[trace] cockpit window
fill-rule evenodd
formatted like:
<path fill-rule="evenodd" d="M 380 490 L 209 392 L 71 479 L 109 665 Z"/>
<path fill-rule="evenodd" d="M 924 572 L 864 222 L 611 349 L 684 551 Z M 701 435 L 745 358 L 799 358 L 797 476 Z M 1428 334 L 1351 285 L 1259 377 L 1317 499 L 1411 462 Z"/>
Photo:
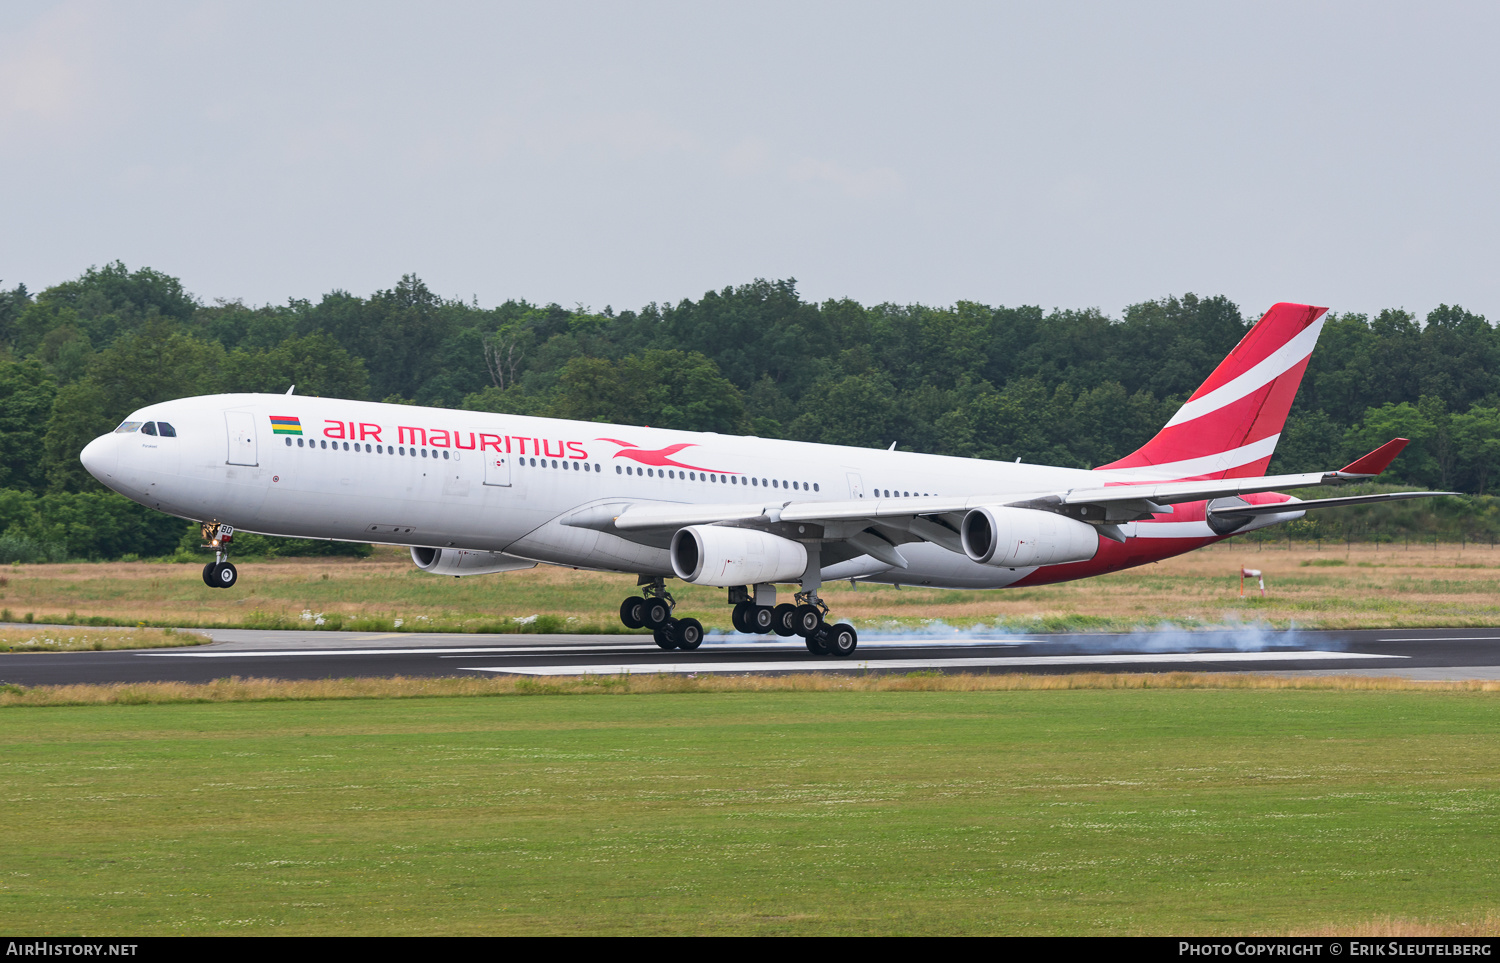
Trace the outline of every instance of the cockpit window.
<path fill-rule="evenodd" d="M 176 432 L 174 427 L 168 423 L 164 422 L 158 422 L 157 425 L 160 436 L 165 437 L 176 437 Z"/>
<path fill-rule="evenodd" d="M 140 429 L 142 433 L 147 435 L 156 436 L 157 434 L 157 430 L 154 422 L 148 422 Z"/>
<path fill-rule="evenodd" d="M 134 421 L 125 421 L 115 429 L 115 433 L 126 433 L 138 431 L 142 426 L 144 422 Z"/>

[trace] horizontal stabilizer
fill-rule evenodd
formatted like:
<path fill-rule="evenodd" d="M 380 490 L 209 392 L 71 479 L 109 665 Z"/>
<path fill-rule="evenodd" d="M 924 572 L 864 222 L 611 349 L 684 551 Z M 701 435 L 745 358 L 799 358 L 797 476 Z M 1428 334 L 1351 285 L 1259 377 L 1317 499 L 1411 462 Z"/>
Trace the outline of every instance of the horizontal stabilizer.
<path fill-rule="evenodd" d="M 1409 438 L 1395 438 L 1340 470 L 1340 474 L 1379 476 L 1384 471 L 1409 443 Z"/>
<path fill-rule="evenodd" d="M 1225 517 L 1252 516 L 1374 503 L 1387 501 L 1460 494 L 1455 492 L 1398 492 L 1391 493 L 1364 495 L 1258 505 L 1234 506 L 1230 508 L 1214 510 L 1214 514 Z"/>

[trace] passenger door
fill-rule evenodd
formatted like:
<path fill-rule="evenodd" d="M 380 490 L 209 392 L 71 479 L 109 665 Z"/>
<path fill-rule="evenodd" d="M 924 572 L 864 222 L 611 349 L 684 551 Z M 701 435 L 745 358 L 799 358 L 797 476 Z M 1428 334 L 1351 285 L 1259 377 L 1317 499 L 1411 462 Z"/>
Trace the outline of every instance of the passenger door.
<path fill-rule="evenodd" d="M 485 460 L 484 485 L 509 487 L 512 483 L 511 478 L 511 454 L 489 450 L 482 453 Z"/>
<path fill-rule="evenodd" d="M 231 465 L 258 466 L 257 434 L 255 416 L 252 412 L 236 411 L 227 411 L 225 415 L 228 440 L 228 452 L 227 463 Z"/>

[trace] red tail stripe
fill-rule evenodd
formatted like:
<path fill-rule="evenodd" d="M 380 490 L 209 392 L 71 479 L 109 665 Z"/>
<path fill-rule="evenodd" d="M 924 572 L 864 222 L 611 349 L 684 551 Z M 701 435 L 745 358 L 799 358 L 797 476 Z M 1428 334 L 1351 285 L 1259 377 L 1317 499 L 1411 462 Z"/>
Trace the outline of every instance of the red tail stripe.
<path fill-rule="evenodd" d="M 1310 352 L 1264 385 L 1237 399 L 1165 428 L 1137 451 L 1100 469 L 1125 469 L 1167 465 L 1199 459 L 1207 459 L 1280 435 L 1310 358 Z M 1266 314 L 1190 398 L 1199 399 L 1239 378 L 1280 350 L 1327 312 L 1321 307 L 1279 303 Z M 1201 475 L 1184 476 L 1197 478 L 1248 477 L 1264 473 L 1270 462 L 1269 454 L 1248 463 Z M 1179 412 L 1179 417 L 1189 417 L 1192 412 Z"/>
<path fill-rule="evenodd" d="M 1099 467 L 1103 469 L 1143 467 L 1195 459 L 1232 450 L 1277 433 L 1279 424 L 1267 430 L 1266 419 L 1262 419 L 1266 400 L 1278 386 L 1273 383 L 1208 415 L 1193 421 L 1163 428 L 1147 446 L 1115 462 Z M 1235 430 L 1246 424 L 1251 425 L 1251 432 L 1241 437 Z M 1205 440 L 1227 439 L 1225 444 L 1213 444 Z M 1227 441 L 1233 433 L 1240 439 L 1231 443 Z"/>
<path fill-rule="evenodd" d="M 1264 360 L 1324 314 L 1328 308 L 1286 303 L 1278 303 L 1269 310 L 1189 399 L 1195 399 L 1226 384 Z"/>

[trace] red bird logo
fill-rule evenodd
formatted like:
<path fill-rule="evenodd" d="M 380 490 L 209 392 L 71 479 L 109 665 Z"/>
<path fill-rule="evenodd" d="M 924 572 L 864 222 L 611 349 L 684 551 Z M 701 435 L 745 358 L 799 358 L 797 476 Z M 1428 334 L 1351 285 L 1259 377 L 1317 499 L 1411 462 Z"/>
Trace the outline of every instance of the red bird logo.
<path fill-rule="evenodd" d="M 621 446 L 621 450 L 612 457 L 629 459 L 644 465 L 656 467 L 673 467 L 722 474 L 740 474 L 736 472 L 724 472 L 681 463 L 670 457 L 686 448 L 698 446 L 693 443 L 679 443 L 657 450 L 644 450 L 629 442 L 611 438 L 600 438 L 596 440 L 609 442 Z"/>

